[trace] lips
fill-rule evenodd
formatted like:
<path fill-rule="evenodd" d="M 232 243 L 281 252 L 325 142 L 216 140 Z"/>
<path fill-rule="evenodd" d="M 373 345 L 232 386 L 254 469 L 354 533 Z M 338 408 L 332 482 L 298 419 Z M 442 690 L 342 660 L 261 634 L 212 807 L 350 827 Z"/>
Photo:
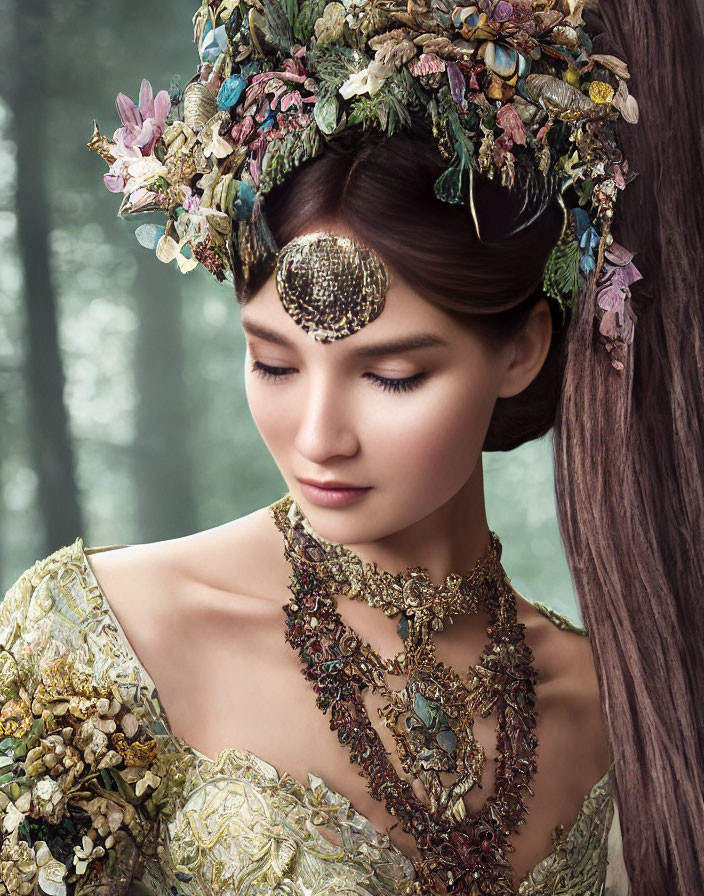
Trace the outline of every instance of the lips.
<path fill-rule="evenodd" d="M 302 493 L 307 501 L 316 506 L 331 508 L 342 508 L 362 500 L 370 492 L 371 488 L 367 487 L 352 486 L 348 484 L 340 484 L 340 480 L 331 480 L 322 485 L 311 480 L 299 480 Z"/>
<path fill-rule="evenodd" d="M 322 489 L 336 489 L 340 490 L 345 489 L 353 489 L 364 488 L 352 484 L 334 480 L 327 482 L 320 482 L 313 480 L 300 479 L 299 481 L 303 484 L 310 485 Z"/>

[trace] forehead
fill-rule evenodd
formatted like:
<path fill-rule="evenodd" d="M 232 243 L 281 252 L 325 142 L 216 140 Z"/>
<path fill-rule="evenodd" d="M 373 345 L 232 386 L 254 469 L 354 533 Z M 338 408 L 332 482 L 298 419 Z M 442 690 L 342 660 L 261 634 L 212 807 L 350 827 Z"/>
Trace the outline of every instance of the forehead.
<path fill-rule="evenodd" d="M 446 342 L 457 342 L 467 335 L 448 314 L 415 291 L 412 286 L 394 271 L 390 270 L 390 281 L 384 308 L 378 317 L 353 334 L 329 343 L 318 342 L 295 323 L 282 304 L 273 274 L 242 308 L 242 323 L 250 322 L 275 331 L 304 352 L 320 348 L 339 352 L 354 351 L 379 342 L 417 333 L 434 334 Z"/>

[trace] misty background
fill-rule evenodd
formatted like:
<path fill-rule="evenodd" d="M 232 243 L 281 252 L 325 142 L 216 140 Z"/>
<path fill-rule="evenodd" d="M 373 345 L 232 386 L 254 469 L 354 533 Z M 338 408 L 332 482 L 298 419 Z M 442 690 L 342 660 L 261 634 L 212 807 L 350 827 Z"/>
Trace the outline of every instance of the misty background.
<path fill-rule="evenodd" d="M 159 91 L 179 77 L 183 87 L 197 69 L 191 22 L 198 0 L 171 0 L 167 3 L 95 0 L 0 1 L 0 451 L 0 595 L 37 560 L 81 536 L 87 546 L 143 543 L 181 536 L 224 523 L 277 500 L 286 489 L 249 415 L 243 387 L 244 341 L 232 288 L 199 269 L 184 277 L 173 264 L 166 267 L 136 241 L 133 230 L 150 216 L 124 221 L 115 218 L 120 199 L 103 187 L 104 161 L 86 149 L 94 117 L 109 137 L 120 124 L 114 103 L 120 90 L 136 100 L 143 76 Z M 508 453 L 484 454 L 488 520 L 503 542 L 503 564 L 516 589 L 530 601 L 541 601 L 578 621 L 579 617 L 556 523 L 550 436 Z"/>

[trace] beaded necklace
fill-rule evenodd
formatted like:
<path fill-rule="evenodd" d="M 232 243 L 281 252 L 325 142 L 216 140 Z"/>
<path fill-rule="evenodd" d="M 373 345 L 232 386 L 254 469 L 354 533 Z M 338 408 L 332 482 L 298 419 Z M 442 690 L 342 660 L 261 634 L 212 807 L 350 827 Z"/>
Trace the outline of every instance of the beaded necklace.
<path fill-rule="evenodd" d="M 525 819 L 524 796 L 536 771 L 535 696 L 536 673 L 524 635 L 524 626 L 517 621 L 515 596 L 500 561 L 502 544 L 492 531 L 488 548 L 467 577 L 453 574 L 437 587 L 419 567 L 394 576 L 315 534 L 290 494 L 270 508 L 284 539 L 285 554 L 292 567 L 290 601 L 283 608 L 287 617 L 286 639 L 304 663 L 302 674 L 312 683 L 318 708 L 330 716 L 330 725 L 367 781 L 369 791 L 415 840 L 420 859 L 414 861 L 417 893 L 446 892 L 458 896 L 510 896 L 514 894 L 513 873 L 505 855 L 513 849 L 507 838 Z M 466 680 L 436 658 L 433 635 L 459 614 L 476 613 L 483 607 L 489 613 L 488 643 L 478 665 L 470 666 Z M 340 619 L 335 595 L 364 601 L 399 619 L 397 630 L 405 645 L 395 657 L 385 659 Z M 497 751 L 494 790 L 477 813 L 468 811 L 462 797 L 481 779 L 485 752 L 473 735 L 474 718 L 492 713 L 497 717 Z M 362 694 L 367 687 L 387 700 L 378 714 L 393 736 L 404 778 L 397 772 L 368 716 Z M 401 690 L 393 690 L 386 681 L 387 674 L 408 676 Z M 427 795 L 427 803 L 418 798 L 411 784 L 419 779 Z"/>

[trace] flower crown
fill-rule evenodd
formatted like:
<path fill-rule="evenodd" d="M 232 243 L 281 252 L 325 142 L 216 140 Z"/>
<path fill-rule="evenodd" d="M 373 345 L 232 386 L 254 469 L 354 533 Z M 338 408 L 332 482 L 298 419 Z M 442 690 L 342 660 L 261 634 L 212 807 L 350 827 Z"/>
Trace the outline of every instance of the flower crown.
<path fill-rule="evenodd" d="M 480 173 L 534 197 L 558 197 L 566 217 L 563 232 L 546 265 L 543 287 L 566 315 L 590 276 L 598 281 L 596 312 L 602 340 L 620 370 L 636 319 L 630 305 L 629 284 L 641 278 L 628 251 L 614 242 L 610 230 L 618 193 L 635 176 L 614 140 L 617 119 L 638 122 L 638 102 L 628 93 L 628 64 L 614 56 L 594 53 L 582 16 L 586 0 L 475 0 L 474 5 L 458 6 L 448 0 L 204 0 L 193 21 L 201 65 L 181 96 L 161 91 L 155 98 L 150 83 L 143 81 L 138 105 L 121 93 L 116 102 L 123 125 L 109 141 L 95 125 L 90 146 L 111 165 L 103 180 L 110 191 L 125 194 L 118 213 L 164 212 L 167 224 L 139 226 L 136 238 L 165 262 L 175 261 L 184 274 L 200 264 L 221 280 L 238 271 L 247 282 L 255 264 L 274 257 L 279 250 L 266 223 L 263 196 L 297 166 L 321 153 L 326 143 L 352 127 L 375 130 L 389 136 L 422 118 L 430 125 L 447 168 L 434 184 L 439 199 L 468 206 L 481 239 L 473 202 L 474 175 Z"/>

